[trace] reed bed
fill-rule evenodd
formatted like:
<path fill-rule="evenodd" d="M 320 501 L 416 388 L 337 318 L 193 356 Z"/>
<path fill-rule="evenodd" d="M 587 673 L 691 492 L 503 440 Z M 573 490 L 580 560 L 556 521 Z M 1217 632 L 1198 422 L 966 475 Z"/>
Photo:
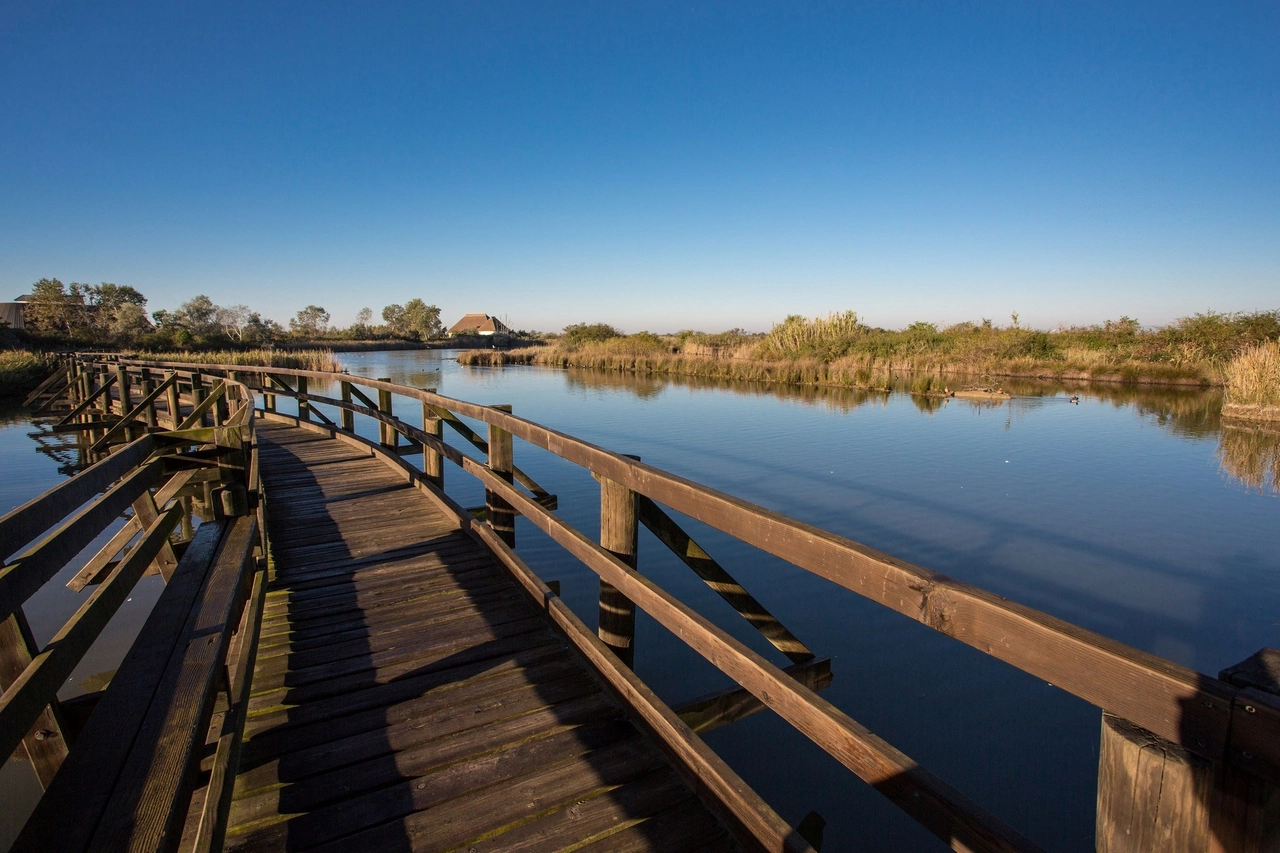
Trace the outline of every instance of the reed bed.
<path fill-rule="evenodd" d="M 0 397 L 16 396 L 30 392 L 49 375 L 56 365 L 56 360 L 48 354 L 23 350 L 0 351 Z"/>
<path fill-rule="evenodd" d="M 1226 403 L 1230 405 L 1264 408 L 1280 408 L 1280 342 L 1273 341 L 1256 345 L 1245 350 L 1228 364 L 1225 370 Z"/>
<path fill-rule="evenodd" d="M 196 364 L 222 364 L 340 372 L 342 368 L 330 349 L 311 349 L 285 350 L 271 349 L 208 351 L 171 351 L 140 353 L 136 356 L 141 360 L 178 362 Z"/>

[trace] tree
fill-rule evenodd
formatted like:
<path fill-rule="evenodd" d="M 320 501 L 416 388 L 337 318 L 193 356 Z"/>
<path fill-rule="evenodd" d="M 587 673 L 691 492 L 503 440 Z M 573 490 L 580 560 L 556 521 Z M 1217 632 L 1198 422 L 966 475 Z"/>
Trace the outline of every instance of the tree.
<path fill-rule="evenodd" d="M 107 312 L 102 312 L 108 318 L 105 328 L 111 334 L 117 336 L 129 336 L 150 331 L 151 325 L 142 306 L 132 302 L 123 302 Z"/>
<path fill-rule="evenodd" d="M 571 346 L 576 346 L 587 343 L 607 340 L 622 336 L 620 331 L 606 323 L 586 324 L 580 323 L 564 327 L 564 333 L 565 343 Z M 789 317 L 785 322 L 789 322 L 793 319 Z"/>
<path fill-rule="evenodd" d="M 60 280 L 44 278 L 35 283 L 25 309 L 25 317 L 28 324 L 37 329 L 52 331 L 70 332 L 73 324 L 74 305 L 72 296 Z"/>
<path fill-rule="evenodd" d="M 217 307 L 208 296 L 200 294 L 179 306 L 174 320 L 194 334 L 207 334 L 217 329 Z"/>
<path fill-rule="evenodd" d="M 372 311 L 369 307 L 364 307 L 356 314 L 355 325 L 362 327 L 368 327 L 372 320 Z"/>
<path fill-rule="evenodd" d="M 290 320 L 290 331 L 297 336 L 311 338 L 323 333 L 328 327 L 330 315 L 324 308 L 316 305 L 309 305 L 297 312 L 294 318 Z"/>
<path fill-rule="evenodd" d="M 251 343 L 269 343 L 284 336 L 284 330 L 278 323 L 273 320 L 262 318 L 256 311 L 249 314 L 242 331 L 242 342 Z"/>
<path fill-rule="evenodd" d="M 381 315 L 384 321 L 389 327 L 393 334 L 400 335 L 406 335 L 405 322 L 405 307 L 399 304 L 392 304 L 387 306 L 382 310 Z"/>
<path fill-rule="evenodd" d="M 440 320 L 440 309 L 436 306 L 427 304 L 421 299 L 415 298 L 410 300 L 404 305 L 402 322 L 406 332 L 411 335 L 424 339 L 437 336 L 443 332 L 443 326 Z"/>
<path fill-rule="evenodd" d="M 240 342 L 244 341 L 246 325 L 251 314 L 248 306 L 240 304 L 229 306 L 217 306 L 215 313 L 215 321 L 217 325 L 224 334 Z"/>

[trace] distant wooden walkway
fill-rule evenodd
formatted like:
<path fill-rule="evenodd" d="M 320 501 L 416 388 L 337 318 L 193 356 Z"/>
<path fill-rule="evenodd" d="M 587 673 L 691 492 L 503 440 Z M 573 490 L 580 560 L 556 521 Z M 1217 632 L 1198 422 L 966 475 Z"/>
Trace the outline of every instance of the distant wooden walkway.
<path fill-rule="evenodd" d="M 649 740 L 628 721 L 505 570 L 424 495 L 361 448 L 294 426 L 260 420 L 258 427 L 260 477 L 270 496 L 268 526 L 274 569 L 264 614 L 245 736 L 225 844 L 227 850 L 560 850 L 717 850 L 738 848 Z"/>

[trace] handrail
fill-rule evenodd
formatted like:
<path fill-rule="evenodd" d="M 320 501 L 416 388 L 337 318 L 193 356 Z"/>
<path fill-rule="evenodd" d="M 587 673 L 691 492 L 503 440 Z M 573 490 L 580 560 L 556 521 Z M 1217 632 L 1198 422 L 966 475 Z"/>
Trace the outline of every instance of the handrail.
<path fill-rule="evenodd" d="M 1280 782 L 1280 739 L 1252 736 L 1259 715 L 1280 723 L 1280 703 L 1251 694 L 1224 682 L 981 589 L 877 551 L 865 545 L 500 410 L 385 381 L 322 371 L 230 365 L 200 365 L 200 369 L 243 374 L 271 374 L 348 382 L 418 400 L 488 424 L 854 592 L 1044 680 L 1112 714 L 1120 716 L 1214 763 L 1249 752 L 1253 772 Z M 413 427 L 404 432 L 460 464 L 461 453 Z M 1243 716 L 1246 704 L 1253 709 L 1249 727 L 1231 725 Z M 340 400 L 333 404 L 389 421 Z M 136 363 L 173 368 L 178 363 Z M 1246 747 L 1238 739 L 1248 732 L 1251 739 Z"/>
<path fill-rule="evenodd" d="M 186 780 L 176 787 L 162 781 L 176 801 L 189 792 L 208 732 L 201 725 L 225 685 L 229 707 L 217 749 L 218 786 L 211 788 L 199 829 L 202 842 L 220 837 L 230 795 L 224 781 L 238 747 L 248 703 L 245 685 L 252 670 L 266 569 L 252 558 L 253 550 L 266 542 L 255 518 L 228 519 L 253 513 L 254 501 L 245 497 L 256 471 L 253 438 L 253 394 L 246 385 L 226 378 L 205 395 L 200 383 L 201 371 L 172 369 L 164 378 L 143 372 L 141 403 L 132 401 L 130 367 L 119 359 L 109 372 L 107 360 L 74 356 L 58 368 L 68 383 L 47 382 L 41 387 L 58 391 L 45 405 L 66 395 L 67 412 L 56 430 L 88 434 L 87 457 L 99 461 L 0 519 L 0 761 L 24 744 L 46 788 L 67 775 L 55 775 L 65 759 L 76 757 L 75 728 L 64 732 L 57 692 L 144 574 L 156 570 L 167 583 L 180 563 L 169 536 L 190 509 L 176 502 L 186 486 L 201 482 L 208 511 L 231 531 L 216 558 L 226 564 L 214 599 L 240 627 L 235 643 L 238 668 L 231 683 L 221 685 L 231 630 L 224 624 L 220 644 L 189 643 L 205 670 L 207 689 L 200 699 L 185 698 L 179 709 L 196 723 L 173 722 L 191 738 L 184 765 L 166 768 Z M 42 649 L 36 645 L 23 613 L 23 604 L 77 555 L 131 508 L 133 513 L 67 585 L 77 592 L 94 585 L 77 611 Z M 192 564 L 180 583 L 192 603 L 209 566 Z M 185 429 L 163 430 L 156 427 L 155 405 L 166 394 L 170 425 Z M 128 750 L 131 739 L 109 745 L 110 737 L 98 737 L 92 749 Z M 126 697 L 146 685 L 132 684 L 100 695 Z M 163 664 L 171 658 L 148 653 L 140 657 Z M 177 388 L 183 379 L 191 385 L 185 396 Z M 182 642 L 162 632 L 156 636 L 166 642 Z M 90 830 L 99 815 L 84 815 Z M 177 739 L 169 735 L 165 744 L 178 748 Z M 164 714 L 160 702 L 147 713 Z M 171 628 L 183 630 L 184 616 Z M 211 413 L 214 427 L 202 426 Z"/>

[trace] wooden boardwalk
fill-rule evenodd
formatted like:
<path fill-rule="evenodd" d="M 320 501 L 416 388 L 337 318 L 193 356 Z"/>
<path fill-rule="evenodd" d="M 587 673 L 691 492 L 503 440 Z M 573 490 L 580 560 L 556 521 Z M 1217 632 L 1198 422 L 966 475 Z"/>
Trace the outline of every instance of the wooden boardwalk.
<path fill-rule="evenodd" d="M 263 620 L 245 736 L 225 844 L 228 850 L 560 850 L 737 850 L 730 838 L 652 743 L 635 728 L 505 571 L 444 512 L 365 450 L 296 426 L 259 421 L 260 475 L 270 497 L 268 525 L 274 569 Z"/>

